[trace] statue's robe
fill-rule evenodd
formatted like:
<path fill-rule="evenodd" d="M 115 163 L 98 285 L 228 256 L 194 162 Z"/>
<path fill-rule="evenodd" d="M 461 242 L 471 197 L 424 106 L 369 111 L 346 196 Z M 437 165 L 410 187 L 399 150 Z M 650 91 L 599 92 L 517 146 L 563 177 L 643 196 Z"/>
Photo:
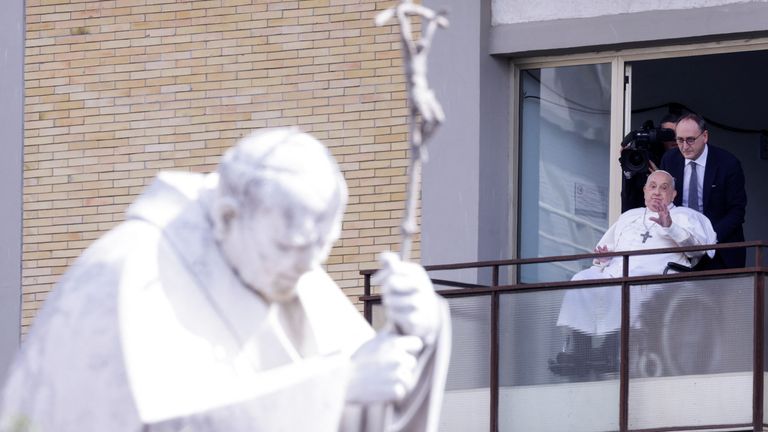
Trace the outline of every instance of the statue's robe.
<path fill-rule="evenodd" d="M 677 207 L 670 203 L 671 227 L 665 228 L 653 221 L 651 217 L 658 218 L 658 213 L 641 208 L 636 208 L 623 213 L 598 242 L 599 247 L 605 246 L 611 251 L 627 251 L 713 244 L 717 242 L 716 235 L 708 218 L 702 214 L 686 207 Z M 601 335 L 620 329 L 621 297 L 620 286 L 615 285 L 611 287 L 583 288 L 566 291 L 560 311 L 557 325 L 566 326 L 590 334 Z M 705 250 L 685 254 L 679 252 L 630 256 L 628 276 L 658 275 L 663 273 L 669 261 L 688 266 L 694 265 L 704 255 Z M 573 280 L 620 278 L 623 274 L 623 257 L 617 256 L 602 264 L 596 259 L 594 265 L 574 275 Z M 657 285 L 647 285 L 632 289 L 630 304 L 630 323 L 634 325 L 641 305 L 661 288 Z M 710 256 L 714 256 L 714 250 L 706 251 Z"/>
<path fill-rule="evenodd" d="M 351 354 L 376 334 L 321 267 L 307 273 L 299 280 L 297 300 L 284 304 L 269 304 L 242 284 L 221 255 L 213 237 L 211 223 L 199 201 L 200 190 L 211 187 L 217 176 L 182 173 L 163 173 L 128 210 L 125 221 L 90 246 L 62 278 L 41 311 L 9 373 L 0 404 L 0 430 L 48 432 L 85 431 L 297 431 L 378 430 L 383 424 L 403 420 L 406 430 L 435 430 L 447 360 L 448 321 L 437 337 L 440 342 L 426 348 L 420 359 L 422 371 L 415 391 L 403 405 L 358 407 L 344 402 Z"/>

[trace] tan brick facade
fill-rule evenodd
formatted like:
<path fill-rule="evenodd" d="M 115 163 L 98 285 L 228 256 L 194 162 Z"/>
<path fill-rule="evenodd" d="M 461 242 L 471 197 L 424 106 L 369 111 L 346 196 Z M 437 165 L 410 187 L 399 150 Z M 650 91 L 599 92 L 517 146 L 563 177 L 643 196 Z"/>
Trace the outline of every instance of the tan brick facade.
<path fill-rule="evenodd" d="M 362 292 L 359 270 L 375 266 L 376 252 L 396 247 L 406 181 L 406 105 L 396 25 L 374 28 L 372 20 L 377 11 L 392 5 L 393 1 L 349 0 L 266 1 L 262 0 L 26 0 L 23 280 L 23 332 L 27 329 L 39 307 L 61 274 L 91 242 L 123 219 L 123 211 L 161 169 L 210 171 L 218 161 L 221 152 L 250 130 L 266 127 L 294 125 L 324 141 L 338 158 L 348 182 L 351 194 L 342 236 L 328 262 L 328 271 L 353 300 Z"/>

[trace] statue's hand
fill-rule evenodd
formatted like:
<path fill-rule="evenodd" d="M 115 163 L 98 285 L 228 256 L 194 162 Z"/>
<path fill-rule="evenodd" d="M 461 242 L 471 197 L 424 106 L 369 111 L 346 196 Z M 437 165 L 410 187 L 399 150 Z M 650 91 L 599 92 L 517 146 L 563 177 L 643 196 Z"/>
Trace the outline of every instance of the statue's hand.
<path fill-rule="evenodd" d="M 351 403 L 357 403 L 364 404 L 396 401 L 400 400 L 413 389 L 417 379 L 416 372 L 417 356 L 424 346 L 421 339 L 415 336 L 401 336 L 386 332 L 381 332 L 373 339 L 363 344 L 352 357 L 352 366 L 348 383 L 346 400 Z"/>
<path fill-rule="evenodd" d="M 404 335 L 413 335 L 421 337 L 425 343 L 430 343 L 434 340 L 440 325 L 440 316 L 438 299 L 428 275 L 422 266 L 415 263 L 401 261 L 395 253 L 385 252 L 380 255 L 381 269 L 374 276 L 374 283 L 381 284 L 384 309 L 389 321 Z"/>

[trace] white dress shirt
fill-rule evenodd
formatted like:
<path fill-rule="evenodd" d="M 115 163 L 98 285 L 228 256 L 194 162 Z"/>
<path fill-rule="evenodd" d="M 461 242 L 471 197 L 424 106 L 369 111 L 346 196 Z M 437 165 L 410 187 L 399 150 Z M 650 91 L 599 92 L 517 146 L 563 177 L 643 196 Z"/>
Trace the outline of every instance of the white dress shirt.
<path fill-rule="evenodd" d="M 697 194 L 699 201 L 699 208 L 703 211 L 703 182 L 705 170 L 708 151 L 708 145 L 705 144 L 704 149 L 700 156 L 696 159 L 692 161 L 687 159 L 685 160 L 684 173 L 683 186 L 682 205 L 685 207 L 690 207 L 688 203 L 688 192 L 691 173 L 691 163 L 695 163 L 698 165 L 697 172 L 698 189 Z"/>

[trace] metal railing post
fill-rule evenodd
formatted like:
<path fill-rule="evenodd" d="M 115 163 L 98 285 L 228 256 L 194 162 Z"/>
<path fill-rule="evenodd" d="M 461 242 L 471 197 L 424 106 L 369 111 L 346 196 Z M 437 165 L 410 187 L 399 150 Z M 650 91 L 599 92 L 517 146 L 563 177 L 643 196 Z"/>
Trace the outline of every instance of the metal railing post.
<path fill-rule="evenodd" d="M 495 289 L 491 294 L 491 325 L 490 374 L 490 432 L 496 432 L 498 429 L 498 421 L 499 384 L 499 293 Z M 499 265 L 493 265 L 492 286 L 496 288 L 499 284 Z"/>
<path fill-rule="evenodd" d="M 628 407 L 629 385 L 629 355 L 630 293 L 629 284 L 625 279 L 621 286 L 621 316 L 620 339 L 620 361 L 619 378 L 620 382 L 619 415 L 619 428 L 620 432 L 624 432 L 628 431 Z M 623 255 L 623 278 L 629 277 L 629 255 Z"/>
<path fill-rule="evenodd" d="M 372 325 L 372 300 L 364 300 L 364 306 L 363 310 L 364 318 Z M 364 276 L 364 291 L 363 293 L 365 297 L 371 296 L 371 274 L 367 272 Z"/>
<path fill-rule="evenodd" d="M 765 286 L 764 288 L 765 275 L 758 271 L 754 274 L 755 279 L 754 294 L 754 320 L 753 373 L 753 431 L 763 431 L 763 420 L 764 414 L 763 410 L 764 396 L 764 332 Z M 762 247 L 757 245 L 755 254 L 756 258 L 755 266 L 760 269 L 762 262 Z"/>

